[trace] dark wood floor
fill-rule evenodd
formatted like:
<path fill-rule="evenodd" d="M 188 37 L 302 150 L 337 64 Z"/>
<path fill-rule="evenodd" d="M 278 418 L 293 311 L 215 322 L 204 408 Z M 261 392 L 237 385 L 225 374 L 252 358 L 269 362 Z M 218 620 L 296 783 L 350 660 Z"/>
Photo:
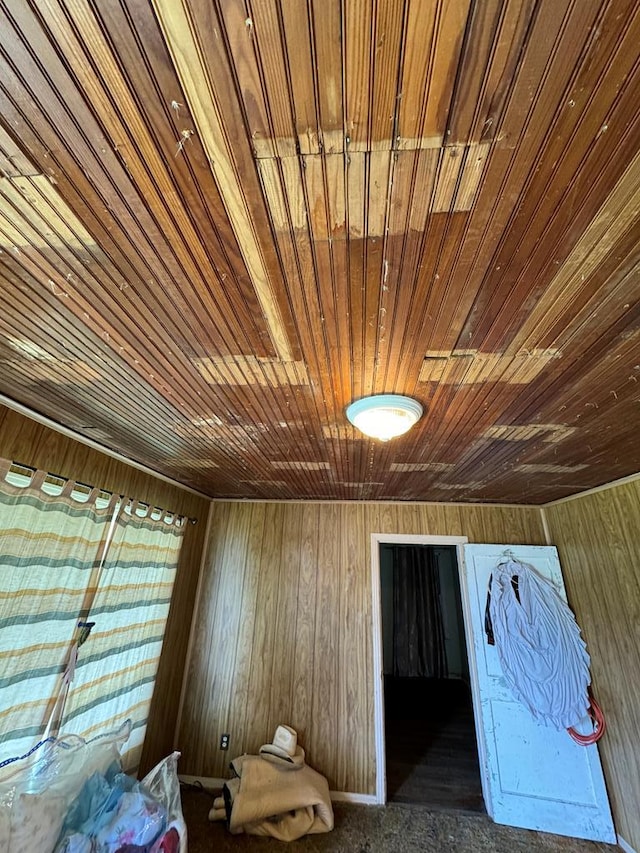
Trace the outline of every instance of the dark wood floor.
<path fill-rule="evenodd" d="M 387 802 L 421 804 L 433 809 L 450 809 L 476 813 L 485 811 L 482 795 L 470 689 L 463 681 L 451 679 L 394 678 L 387 676 L 385 680 L 385 704 L 387 791 Z"/>

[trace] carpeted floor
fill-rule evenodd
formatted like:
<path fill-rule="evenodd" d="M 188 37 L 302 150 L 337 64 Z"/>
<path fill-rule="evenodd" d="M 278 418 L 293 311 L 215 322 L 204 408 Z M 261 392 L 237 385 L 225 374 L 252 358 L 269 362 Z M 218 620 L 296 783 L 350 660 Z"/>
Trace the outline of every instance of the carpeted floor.
<path fill-rule="evenodd" d="M 224 823 L 210 823 L 207 816 L 214 796 L 191 788 L 182 788 L 183 809 L 189 833 L 189 853 L 228 853 L 232 851 L 290 851 L 350 853 L 613 853 L 617 847 L 495 825 L 485 815 L 471 815 L 445 811 L 431 812 L 422 807 L 399 804 L 389 804 L 383 807 L 334 803 L 335 829 L 331 833 L 307 837 L 287 844 L 273 839 L 230 835 Z"/>

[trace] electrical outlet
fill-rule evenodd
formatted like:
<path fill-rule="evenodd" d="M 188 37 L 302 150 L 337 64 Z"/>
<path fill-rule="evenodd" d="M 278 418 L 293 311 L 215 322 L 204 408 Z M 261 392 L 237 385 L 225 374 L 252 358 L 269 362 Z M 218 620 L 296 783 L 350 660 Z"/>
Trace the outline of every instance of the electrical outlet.
<path fill-rule="evenodd" d="M 220 750 L 228 750 L 229 746 L 230 735 L 227 733 L 221 735 L 220 740 Z"/>

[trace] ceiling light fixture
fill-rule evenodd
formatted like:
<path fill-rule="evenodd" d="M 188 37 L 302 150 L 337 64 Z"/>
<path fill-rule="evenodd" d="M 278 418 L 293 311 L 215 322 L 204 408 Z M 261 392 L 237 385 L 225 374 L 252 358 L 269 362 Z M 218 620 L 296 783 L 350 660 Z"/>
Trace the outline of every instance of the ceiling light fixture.
<path fill-rule="evenodd" d="M 390 394 L 382 394 L 363 398 L 352 403 L 346 408 L 346 416 L 353 425 L 366 435 L 383 441 L 387 441 L 405 433 L 419 420 L 423 413 L 423 409 L 420 403 L 413 399 L 405 396 Z"/>

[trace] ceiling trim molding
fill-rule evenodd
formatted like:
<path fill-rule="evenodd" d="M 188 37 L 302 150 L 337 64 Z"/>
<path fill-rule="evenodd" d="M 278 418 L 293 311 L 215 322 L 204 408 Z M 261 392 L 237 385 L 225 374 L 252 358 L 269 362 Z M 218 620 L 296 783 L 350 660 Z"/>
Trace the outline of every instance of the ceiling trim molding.
<path fill-rule="evenodd" d="M 607 483 L 582 491 L 538 506 L 543 509 L 568 502 L 619 486 L 636 481 L 640 479 L 640 472 Z"/>
<path fill-rule="evenodd" d="M 384 505 L 395 504 L 406 506 L 475 507 L 511 509 L 524 509 L 541 510 L 542 504 L 527 504 L 480 502 L 419 501 L 401 500 L 388 500 L 328 499 L 285 499 L 239 498 L 210 497 L 209 500 L 213 503 L 264 503 L 287 504 L 343 504 L 352 506 L 363 505 Z"/>
<path fill-rule="evenodd" d="M 0 404 L 54 431 L 102 453 L 161 481 L 206 500 L 212 500 L 209 496 L 133 460 L 85 436 L 54 421 L 46 416 L 36 412 L 0 393 Z"/>

